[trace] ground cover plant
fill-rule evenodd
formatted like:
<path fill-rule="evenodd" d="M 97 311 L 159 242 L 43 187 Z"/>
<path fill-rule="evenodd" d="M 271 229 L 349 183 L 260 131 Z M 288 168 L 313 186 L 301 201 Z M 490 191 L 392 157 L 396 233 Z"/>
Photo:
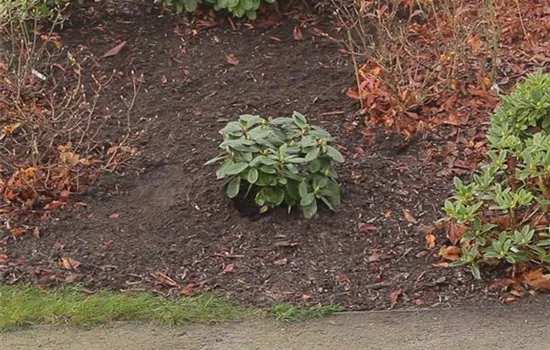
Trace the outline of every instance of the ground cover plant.
<path fill-rule="evenodd" d="M 224 140 L 219 146 L 224 152 L 206 163 L 223 162 L 216 174 L 218 179 L 228 179 L 227 194 L 231 199 L 243 192 L 245 197 L 253 193 L 255 202 L 260 208 L 260 212 L 265 212 L 271 207 L 278 206 L 284 202 L 288 207 L 289 213 L 292 207 L 298 206 L 306 218 L 312 218 L 318 211 L 317 199 L 321 201 L 330 209 L 335 210 L 340 204 L 340 188 L 337 181 L 338 176 L 333 166 L 334 162 L 343 162 L 344 158 L 338 150 L 331 145 L 333 139 L 328 132 L 317 126 L 310 126 L 305 116 L 295 111 L 290 118 L 265 119 L 255 115 L 241 115 L 238 121 L 229 122 L 221 132 Z"/>
<path fill-rule="evenodd" d="M 463 183 L 459 178 L 455 178 L 455 186 L 456 194 L 453 200 L 446 201 L 444 209 L 453 221 L 449 225 L 448 234 L 454 243 L 460 242 L 462 249 L 461 257 L 453 257 L 454 261 L 451 266 L 470 265 L 475 276 L 480 279 L 480 263 L 491 264 L 506 263 L 514 266 L 514 277 L 522 272 L 531 273 L 526 281 L 536 289 L 547 289 L 550 279 L 544 276 L 549 270 L 550 256 L 550 234 L 547 215 L 549 194 L 548 189 L 549 182 L 550 138 L 548 132 L 548 127 L 550 120 L 550 74 L 538 73 L 529 76 L 509 95 L 503 97 L 502 105 L 497 108 L 492 118 L 488 134 L 490 162 L 481 167 L 481 171 L 474 175 L 473 183 Z"/>

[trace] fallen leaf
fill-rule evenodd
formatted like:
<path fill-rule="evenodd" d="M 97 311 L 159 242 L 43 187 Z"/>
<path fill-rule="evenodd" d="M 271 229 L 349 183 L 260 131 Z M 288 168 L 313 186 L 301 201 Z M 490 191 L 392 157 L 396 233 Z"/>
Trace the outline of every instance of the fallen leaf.
<path fill-rule="evenodd" d="M 166 274 L 160 271 L 156 271 L 153 275 L 153 276 L 159 283 L 172 287 L 178 287 L 179 285 L 178 283 L 171 278 Z"/>
<path fill-rule="evenodd" d="M 192 296 L 196 294 L 198 285 L 195 283 L 188 283 L 188 284 L 180 288 L 179 291 L 180 295 L 188 296 Z"/>
<path fill-rule="evenodd" d="M 413 215 L 409 210 L 403 210 L 404 217 L 408 222 L 416 224 L 418 222 Z"/>
<path fill-rule="evenodd" d="M 222 274 L 229 274 L 234 273 L 235 269 L 235 265 L 233 264 L 228 264 L 224 269 L 222 272 Z"/>
<path fill-rule="evenodd" d="M 489 285 L 488 289 L 491 291 L 499 291 L 503 290 L 508 289 L 509 286 L 515 283 L 516 282 L 512 279 L 508 278 L 504 278 L 502 279 L 498 279 Z"/>
<path fill-rule="evenodd" d="M 274 263 L 275 265 L 279 265 L 280 266 L 285 265 L 287 264 L 287 260 L 286 258 L 282 258 L 282 259 L 275 260 Z"/>
<path fill-rule="evenodd" d="M 436 242 L 436 238 L 433 234 L 429 233 L 425 235 L 425 237 L 427 244 L 428 248 L 432 248 L 435 247 Z"/>
<path fill-rule="evenodd" d="M 46 210 L 52 210 L 65 205 L 67 203 L 62 201 L 57 201 L 55 200 L 45 205 L 44 208 Z"/>
<path fill-rule="evenodd" d="M 516 297 L 512 295 L 505 295 L 500 298 L 501 303 L 505 304 L 508 303 L 514 302 L 516 299 Z"/>
<path fill-rule="evenodd" d="M 390 309 L 393 309 L 397 304 L 398 300 L 402 293 L 402 291 L 401 289 L 397 289 L 389 294 L 390 304 Z"/>
<path fill-rule="evenodd" d="M 439 251 L 439 256 L 440 256 L 446 260 L 452 261 L 456 261 L 459 260 L 462 252 L 461 248 L 454 246 L 442 246 Z"/>
<path fill-rule="evenodd" d="M 230 65 L 237 66 L 239 64 L 239 60 L 237 58 L 234 54 L 227 54 L 225 55 L 227 63 L 232 64 Z"/>
<path fill-rule="evenodd" d="M 447 231 L 446 234 L 453 244 L 456 244 L 461 238 L 468 230 L 468 227 L 462 224 L 459 224 L 455 222 L 449 222 L 447 227 Z"/>
<path fill-rule="evenodd" d="M 295 26 L 293 30 L 293 35 L 295 40 L 303 40 L 304 38 L 301 29 L 300 30 L 299 26 Z"/>
<path fill-rule="evenodd" d="M 123 42 L 114 47 L 108 51 L 103 55 L 103 58 L 111 57 L 119 54 L 124 47 L 125 47 L 127 43 L 128 42 L 124 41 Z"/>
<path fill-rule="evenodd" d="M 359 223 L 358 228 L 360 232 L 378 231 L 378 227 L 375 226 L 367 223 Z"/>
<path fill-rule="evenodd" d="M 539 279 L 543 277 L 543 270 L 541 269 L 536 269 L 523 274 L 523 278 L 524 276 L 525 280 L 530 281 Z"/>
<path fill-rule="evenodd" d="M 348 276 L 344 274 L 339 274 L 335 276 L 335 279 L 340 282 L 345 282 L 349 283 L 351 282 Z"/>
<path fill-rule="evenodd" d="M 17 237 L 22 235 L 27 232 L 26 231 L 25 229 L 18 227 L 11 229 L 11 232 L 12 236 Z"/>
<path fill-rule="evenodd" d="M 120 214 L 118 213 L 114 213 L 110 215 L 109 218 L 114 219 L 115 219 L 119 218 Z"/>
<path fill-rule="evenodd" d="M 546 291 L 550 292 L 550 275 L 546 275 L 541 278 L 539 278 L 534 280 L 526 281 L 529 286 L 529 287 L 536 291 Z"/>
<path fill-rule="evenodd" d="M 69 257 L 62 257 L 60 260 L 60 265 L 64 268 L 68 270 L 75 270 L 80 266 L 80 262 L 77 261 Z"/>
<path fill-rule="evenodd" d="M 390 218 L 392 215 L 392 211 L 393 210 L 389 209 L 385 212 L 384 216 L 387 218 Z"/>
<path fill-rule="evenodd" d="M 378 252 L 373 252 L 367 259 L 368 262 L 374 262 L 379 261 L 381 256 L 380 255 Z"/>

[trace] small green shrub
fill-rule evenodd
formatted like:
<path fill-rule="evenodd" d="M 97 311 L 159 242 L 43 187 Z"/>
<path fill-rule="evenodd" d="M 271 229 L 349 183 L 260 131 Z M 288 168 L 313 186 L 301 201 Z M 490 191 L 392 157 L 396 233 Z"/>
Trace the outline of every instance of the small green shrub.
<path fill-rule="evenodd" d="M 482 262 L 492 264 L 503 262 L 514 264 L 521 262 L 531 262 L 548 268 L 550 264 L 550 230 L 548 217 L 550 205 L 550 75 L 541 72 L 531 75 L 508 96 L 504 96 L 501 106 L 496 109 L 491 121 L 488 137 L 490 148 L 488 155 L 491 161 L 482 167 L 480 172 L 474 175 L 474 182 L 466 184 L 456 177 L 454 181 L 456 193 L 452 200 L 447 200 L 443 206 L 451 222 L 451 231 L 449 236 L 459 238 L 462 248 L 462 256 L 451 266 L 470 265 L 475 276 L 480 277 L 479 267 Z M 456 237 L 457 232 L 465 233 L 460 237 Z"/>
<path fill-rule="evenodd" d="M 12 0 L 8 1 L 5 1 L 0 4 L 0 22 L 11 22 L 15 19 L 22 21 L 47 20 L 54 21 L 59 20 L 62 10 L 71 3 L 79 3 L 83 0 Z"/>
<path fill-rule="evenodd" d="M 252 20 L 256 19 L 257 12 L 263 1 L 267 3 L 274 3 L 275 0 L 201 0 L 155 0 L 155 3 L 159 3 L 165 6 L 170 7 L 174 6 L 178 13 L 185 12 L 194 12 L 199 4 L 205 4 L 213 7 L 217 11 L 226 10 L 234 16 L 239 18 L 245 16 Z"/>
<path fill-rule="evenodd" d="M 206 163 L 224 162 L 216 173 L 218 179 L 228 179 L 227 194 L 230 198 L 234 198 L 241 192 L 241 188 L 246 188 L 246 195 L 255 194 L 255 202 L 263 211 L 286 202 L 289 209 L 297 205 L 307 219 L 313 217 L 317 211 L 317 199 L 333 210 L 340 205 L 340 188 L 337 181 L 338 176 L 333 166 L 333 162 L 343 162 L 344 158 L 338 150 L 331 145 L 333 140 L 330 134 L 322 128 L 309 125 L 305 116 L 295 111 L 291 118 L 266 119 L 255 115 L 241 115 L 238 121 L 229 122 L 222 131 L 223 141 L 219 147 L 223 150 L 222 154 Z"/>

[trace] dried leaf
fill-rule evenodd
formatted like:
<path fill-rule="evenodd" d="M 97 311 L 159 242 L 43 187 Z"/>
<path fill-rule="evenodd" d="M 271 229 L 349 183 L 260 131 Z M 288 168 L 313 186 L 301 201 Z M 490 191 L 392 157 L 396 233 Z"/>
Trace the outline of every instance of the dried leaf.
<path fill-rule="evenodd" d="M 432 248 L 435 247 L 436 242 L 436 238 L 433 234 L 429 233 L 425 235 L 425 237 L 428 248 Z"/>
<path fill-rule="evenodd" d="M 501 303 L 505 304 L 508 303 L 514 302 L 517 298 L 515 296 L 511 295 L 505 295 L 500 298 Z"/>
<path fill-rule="evenodd" d="M 227 63 L 232 64 L 230 65 L 237 66 L 239 64 L 239 60 L 237 58 L 234 54 L 226 54 L 225 56 Z"/>
<path fill-rule="evenodd" d="M 461 248 L 454 246 L 442 246 L 439 251 L 439 256 L 440 256 L 446 260 L 452 261 L 456 261 L 460 259 L 461 253 L 462 253 Z"/>
<path fill-rule="evenodd" d="M 523 276 L 527 281 L 531 281 L 539 279 L 543 277 L 543 270 L 541 269 L 537 269 L 528 272 L 523 275 Z"/>
<path fill-rule="evenodd" d="M 499 291 L 509 289 L 507 288 L 516 282 L 512 279 L 508 278 L 504 278 L 502 279 L 498 279 L 489 285 L 488 289 L 491 291 Z"/>
<path fill-rule="evenodd" d="M 274 263 L 275 265 L 279 265 L 280 266 L 285 265 L 287 264 L 287 260 L 286 258 L 282 258 L 282 259 L 275 260 Z"/>
<path fill-rule="evenodd" d="M 390 304 L 390 309 L 392 309 L 397 305 L 399 297 L 401 296 L 402 292 L 402 290 L 401 289 L 397 289 L 389 294 Z"/>
<path fill-rule="evenodd" d="M 360 232 L 378 231 L 378 227 L 375 226 L 367 223 L 359 223 L 358 228 Z"/>
<path fill-rule="evenodd" d="M 304 39 L 301 29 L 300 30 L 299 26 L 295 26 L 293 30 L 293 33 L 294 39 L 299 41 Z"/>
<path fill-rule="evenodd" d="M 11 232 L 12 236 L 17 237 L 22 235 L 27 232 L 26 231 L 25 229 L 18 227 L 11 229 Z"/>
<path fill-rule="evenodd" d="M 196 294 L 197 292 L 198 285 L 195 283 L 188 283 L 188 284 L 180 288 L 179 291 L 180 295 L 188 296 L 192 296 Z"/>
<path fill-rule="evenodd" d="M 344 282 L 349 283 L 351 282 L 348 276 L 344 274 L 339 274 L 335 276 L 335 279 L 340 282 Z"/>
<path fill-rule="evenodd" d="M 411 212 L 412 211 L 407 210 L 403 210 L 404 217 L 408 222 L 416 224 L 418 222 L 415 218 Z"/>
<path fill-rule="evenodd" d="M 224 269 L 222 272 L 222 274 L 230 274 L 235 272 L 235 265 L 233 264 L 228 264 Z"/>
<path fill-rule="evenodd" d="M 379 253 L 378 252 L 374 252 L 367 258 L 368 262 L 374 262 L 379 261 L 381 257 Z"/>
<path fill-rule="evenodd" d="M 103 55 L 103 58 L 111 57 L 119 54 L 124 47 L 125 47 L 127 43 L 128 42 L 124 41 L 118 45 L 114 47 L 108 51 Z"/>
<path fill-rule="evenodd" d="M 172 287 L 178 287 L 179 285 L 178 283 L 171 278 L 166 274 L 165 273 L 160 271 L 156 271 L 153 275 L 153 276 L 159 283 Z"/>
<path fill-rule="evenodd" d="M 449 222 L 447 227 L 447 231 L 446 234 L 450 241 L 455 245 L 468 230 L 468 227 L 462 224 L 459 224 L 455 222 Z"/>
<path fill-rule="evenodd" d="M 526 281 L 529 286 L 529 287 L 536 291 L 545 291 L 550 292 L 550 275 L 546 275 L 542 277 L 534 280 Z"/>
<path fill-rule="evenodd" d="M 120 216 L 120 214 L 118 213 L 114 213 L 110 215 L 109 218 L 114 219 L 118 219 Z"/>
<path fill-rule="evenodd" d="M 77 261 L 69 257 L 62 257 L 60 260 L 60 265 L 64 268 L 68 270 L 75 270 L 80 266 L 80 262 Z"/>

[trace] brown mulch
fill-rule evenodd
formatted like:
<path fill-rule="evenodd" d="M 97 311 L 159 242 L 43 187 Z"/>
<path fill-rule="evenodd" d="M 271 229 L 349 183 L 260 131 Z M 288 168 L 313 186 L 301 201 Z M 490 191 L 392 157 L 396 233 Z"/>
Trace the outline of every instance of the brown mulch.
<path fill-rule="evenodd" d="M 72 199 L 76 206 L 68 206 L 53 213 L 51 219 L 43 222 L 40 238 L 25 235 L 16 239 L 3 232 L 5 257 L 0 269 L 0 283 L 30 282 L 45 285 L 67 282 L 82 282 L 90 289 L 152 289 L 164 291 L 174 283 L 196 290 L 209 290 L 241 303 L 264 306 L 283 301 L 305 301 L 309 303 L 335 303 L 352 310 L 398 307 L 435 306 L 498 302 L 482 282 L 475 282 L 466 270 L 437 268 L 437 248 L 427 248 L 425 235 L 433 231 L 432 223 L 442 216 L 441 204 L 451 193 L 450 179 L 440 171 L 447 165 L 426 155 L 431 136 L 420 136 L 411 141 L 377 130 L 375 145 L 366 145 L 354 107 L 344 94 L 353 83 L 353 69 L 323 25 L 312 23 L 301 29 L 303 40 L 296 40 L 295 27 L 301 23 L 295 19 L 262 21 L 254 28 L 242 26 L 234 31 L 228 24 L 192 29 L 152 13 L 122 11 L 74 23 L 61 33 L 61 43 L 86 63 L 82 68 L 97 75 L 120 71 L 119 86 L 111 88 L 112 103 L 97 107 L 98 112 L 121 105 L 119 95 L 131 89 L 130 71 L 143 75 L 145 81 L 131 116 L 132 120 L 149 119 L 153 121 L 142 142 L 140 155 L 124 172 L 104 177 L 98 184 Z M 342 206 L 334 213 L 322 211 L 312 221 L 278 209 L 256 220 L 241 215 L 223 191 L 223 184 L 215 180 L 214 168 L 202 165 L 217 153 L 218 132 L 228 120 L 246 112 L 270 116 L 286 116 L 294 110 L 307 114 L 312 123 L 322 125 L 335 136 L 347 160 L 339 169 L 343 191 Z M 124 40 L 127 46 L 114 57 L 102 58 L 103 54 Z M 114 124 L 104 132 L 106 138 L 114 137 L 125 128 Z"/>

